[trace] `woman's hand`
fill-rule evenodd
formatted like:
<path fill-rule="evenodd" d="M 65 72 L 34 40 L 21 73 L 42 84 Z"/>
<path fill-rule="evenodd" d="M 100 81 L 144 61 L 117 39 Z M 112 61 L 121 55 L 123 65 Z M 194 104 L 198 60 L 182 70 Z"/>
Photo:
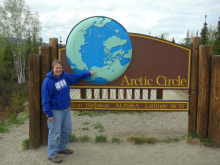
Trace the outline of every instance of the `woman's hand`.
<path fill-rule="evenodd" d="M 54 117 L 50 117 L 52 118 L 49 118 L 47 119 L 53 122 L 54 121 Z"/>
<path fill-rule="evenodd" d="M 98 73 L 96 72 L 90 72 L 92 77 L 93 76 L 94 76 L 95 73 Z"/>

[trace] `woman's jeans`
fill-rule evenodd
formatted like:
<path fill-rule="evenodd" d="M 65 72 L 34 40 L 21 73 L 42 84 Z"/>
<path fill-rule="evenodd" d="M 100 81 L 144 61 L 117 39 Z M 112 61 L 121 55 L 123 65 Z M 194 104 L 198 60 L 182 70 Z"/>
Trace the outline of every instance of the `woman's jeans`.
<path fill-rule="evenodd" d="M 72 125 L 71 120 L 70 109 L 68 106 L 68 108 L 60 110 L 52 110 L 54 117 L 54 121 L 52 122 L 49 120 L 47 120 L 48 128 L 49 128 L 48 143 L 48 157 L 52 158 L 53 157 L 57 156 L 57 151 L 61 151 L 66 150 L 66 147 L 69 141 L 69 135 L 71 134 L 72 130 Z"/>

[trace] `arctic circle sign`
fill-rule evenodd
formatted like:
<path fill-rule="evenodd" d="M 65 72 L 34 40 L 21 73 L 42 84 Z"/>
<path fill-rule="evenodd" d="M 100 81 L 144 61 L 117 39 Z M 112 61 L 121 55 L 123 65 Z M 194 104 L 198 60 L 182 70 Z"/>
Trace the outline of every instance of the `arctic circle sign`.
<path fill-rule="evenodd" d="M 82 21 L 75 26 L 70 33 L 67 40 L 66 50 L 67 60 L 70 66 L 74 73 L 81 73 L 87 71 L 97 72 L 94 76 L 84 79 L 88 82 L 96 84 L 103 84 L 111 82 L 115 80 L 119 77 L 125 72 L 129 65 L 131 61 L 132 57 L 132 45 L 131 40 L 125 28 L 114 20 L 106 17 L 91 17 Z"/>

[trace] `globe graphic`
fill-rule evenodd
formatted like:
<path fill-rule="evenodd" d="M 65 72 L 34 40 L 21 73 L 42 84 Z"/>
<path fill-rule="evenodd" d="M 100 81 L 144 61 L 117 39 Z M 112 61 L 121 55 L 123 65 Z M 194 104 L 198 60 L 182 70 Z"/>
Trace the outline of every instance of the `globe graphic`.
<path fill-rule="evenodd" d="M 124 27 L 114 20 L 106 17 L 91 17 L 82 21 L 75 26 L 70 33 L 67 40 L 66 49 L 67 60 L 72 70 L 76 73 L 82 73 L 88 71 L 92 72 L 96 72 L 93 77 L 89 77 L 85 79 L 88 82 L 98 84 L 102 84 L 111 82 L 115 80 L 119 77 L 125 72 L 129 65 L 132 57 L 132 44 L 129 36 L 127 32 Z"/>

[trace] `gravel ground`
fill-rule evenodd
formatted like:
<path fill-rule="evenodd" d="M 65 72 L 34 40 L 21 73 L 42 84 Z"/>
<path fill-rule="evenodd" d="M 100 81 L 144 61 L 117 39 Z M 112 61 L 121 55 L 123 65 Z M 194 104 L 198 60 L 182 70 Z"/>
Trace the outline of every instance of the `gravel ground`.
<path fill-rule="evenodd" d="M 156 112 L 128 114 L 129 113 L 119 114 L 110 114 L 96 117 L 82 116 L 75 116 L 72 110 L 72 116 L 73 132 L 78 136 L 87 135 L 94 139 L 98 135 L 106 135 L 109 141 L 114 136 L 123 139 L 124 141 L 120 143 L 113 143 L 109 142 L 105 143 L 95 143 L 94 140 L 87 142 L 69 143 L 68 147 L 74 149 L 74 154 L 70 155 L 60 155 L 63 160 L 62 164 L 87 165 L 102 165 L 106 164 L 111 165 L 127 165 L 142 164 L 181 165 L 189 164 L 198 165 L 220 165 L 220 149 L 209 148 L 199 145 L 190 145 L 184 142 L 160 143 L 152 144 L 134 145 L 124 140 L 129 136 L 153 136 L 162 139 L 169 137 L 180 137 L 187 134 L 188 120 L 188 116 L 187 112 Z M 29 122 L 28 119 L 25 123 L 19 126 L 12 126 L 9 133 L 0 133 L 0 154 L 0 164 L 13 165 L 28 165 L 33 164 L 38 165 L 55 164 L 48 160 L 47 159 L 47 148 L 42 146 L 42 147 L 36 150 L 30 150 L 22 151 L 20 145 L 22 141 L 28 138 L 28 126 Z M 94 128 L 93 124 L 97 123 L 101 123 L 105 130 L 104 132 L 99 132 L 99 130 Z M 83 125 L 84 122 L 91 122 L 87 125 Z M 86 127 L 90 130 L 81 130 Z"/>

